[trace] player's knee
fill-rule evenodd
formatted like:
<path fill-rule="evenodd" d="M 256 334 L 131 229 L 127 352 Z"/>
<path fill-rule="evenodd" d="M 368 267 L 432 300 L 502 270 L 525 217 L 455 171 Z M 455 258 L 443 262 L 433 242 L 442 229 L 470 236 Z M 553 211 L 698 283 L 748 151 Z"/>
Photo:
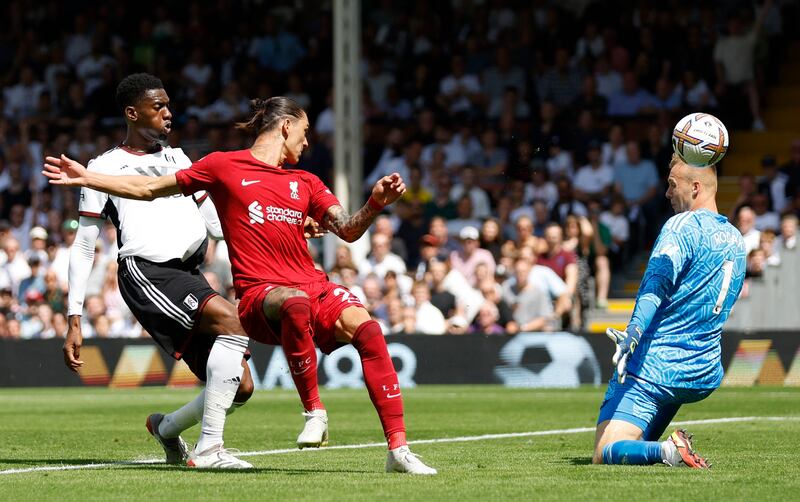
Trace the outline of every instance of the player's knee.
<path fill-rule="evenodd" d="M 295 303 L 295 299 L 301 298 L 308 299 L 308 295 L 303 291 L 298 289 L 286 287 L 279 287 L 269 292 L 264 299 L 262 307 L 265 315 L 267 319 L 278 320 L 283 320 L 285 308 L 289 305 Z"/>
<path fill-rule="evenodd" d="M 294 326 L 296 333 L 305 333 L 310 325 L 311 319 L 311 303 L 307 296 L 304 294 L 290 297 L 283 302 L 280 308 L 280 319 L 282 323 L 288 323 Z"/>

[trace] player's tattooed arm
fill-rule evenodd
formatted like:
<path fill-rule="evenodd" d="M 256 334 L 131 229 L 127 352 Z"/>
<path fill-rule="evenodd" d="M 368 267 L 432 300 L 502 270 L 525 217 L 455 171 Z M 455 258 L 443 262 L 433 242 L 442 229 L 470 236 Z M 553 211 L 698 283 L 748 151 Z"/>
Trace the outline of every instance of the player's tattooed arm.
<path fill-rule="evenodd" d="M 394 173 L 378 180 L 373 188 L 372 193 L 367 203 L 351 216 L 342 206 L 338 205 L 331 206 L 327 211 L 323 219 L 323 225 L 328 229 L 347 242 L 353 242 L 362 236 L 385 206 L 395 202 L 406 190 L 405 183 L 398 173 Z"/>
<path fill-rule="evenodd" d="M 342 239 L 348 242 L 353 242 L 363 235 L 381 211 L 367 203 L 354 214 L 351 215 L 340 205 L 331 206 L 327 211 L 324 217 L 323 222 L 324 226 Z"/>

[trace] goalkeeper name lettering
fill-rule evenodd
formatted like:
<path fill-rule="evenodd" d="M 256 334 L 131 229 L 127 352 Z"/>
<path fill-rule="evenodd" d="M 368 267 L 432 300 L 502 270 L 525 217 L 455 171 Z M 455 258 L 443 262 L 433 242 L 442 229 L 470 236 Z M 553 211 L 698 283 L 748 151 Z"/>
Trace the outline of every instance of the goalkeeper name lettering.
<path fill-rule="evenodd" d="M 301 211 L 291 209 L 272 206 L 268 206 L 265 208 L 266 218 L 267 221 L 280 222 L 285 222 L 292 225 L 301 225 L 303 221 L 303 216 Z"/>

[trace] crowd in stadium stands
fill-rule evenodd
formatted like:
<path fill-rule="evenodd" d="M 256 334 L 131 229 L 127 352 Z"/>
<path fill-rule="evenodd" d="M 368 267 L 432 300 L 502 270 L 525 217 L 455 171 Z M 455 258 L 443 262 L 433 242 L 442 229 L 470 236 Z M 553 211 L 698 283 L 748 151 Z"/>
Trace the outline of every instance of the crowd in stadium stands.
<path fill-rule="evenodd" d="M 789 34 L 783 29 L 796 15 L 794 2 L 767 3 L 699 1 L 575 2 L 497 0 L 448 2 L 364 0 L 362 50 L 365 192 L 381 175 L 397 171 L 408 181 L 408 193 L 375 222 L 367 258 L 356 260 L 349 247 L 338 247 L 329 275 L 356 294 L 388 333 L 507 333 L 581 327 L 586 309 L 606 305 L 611 277 L 637 252 L 647 248 L 670 212 L 663 193 L 671 153 L 671 127 L 683 113 L 700 109 L 717 114 L 731 128 L 763 129 L 759 96 L 776 75 Z M 164 82 L 175 118 L 170 142 L 195 160 L 212 151 L 244 148 L 248 139 L 231 125 L 249 113 L 249 98 L 286 94 L 308 110 L 314 132 L 300 165 L 331 183 L 334 116 L 332 105 L 332 15 L 329 2 L 215 2 L 29 2 L 14 0 L 3 4 L 0 55 L 0 337 L 38 338 L 65 335 L 69 251 L 77 226 L 78 191 L 52 190 L 39 173 L 44 155 L 64 153 L 84 163 L 122 142 L 126 128 L 114 100 L 116 83 L 125 75 L 141 70 L 155 74 Z M 734 218 L 749 244 L 751 274 L 779 262 L 781 250 L 795 247 L 800 199 L 800 139 L 791 145 L 791 163 L 778 167 L 774 157 L 763 158 L 763 177 L 743 177 Z M 122 300 L 117 284 L 116 232 L 109 222 L 98 243 L 83 316 L 85 336 L 144 336 Z M 230 298 L 233 294 L 225 244 L 211 244 L 204 273 L 213 287 Z"/>

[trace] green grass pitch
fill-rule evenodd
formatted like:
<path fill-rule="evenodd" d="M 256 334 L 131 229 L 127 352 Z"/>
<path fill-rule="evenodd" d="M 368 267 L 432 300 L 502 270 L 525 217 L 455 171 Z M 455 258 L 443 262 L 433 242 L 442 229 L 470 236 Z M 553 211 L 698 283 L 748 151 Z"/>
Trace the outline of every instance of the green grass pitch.
<path fill-rule="evenodd" d="M 465 438 L 484 435 L 544 431 L 540 435 L 426 443 L 411 447 L 441 473 L 433 478 L 384 474 L 385 449 L 381 446 L 280 452 L 274 450 L 291 449 L 302 424 L 299 401 L 293 391 L 258 391 L 248 405 L 229 417 L 225 446 L 262 454 L 245 457 L 258 468 L 249 472 L 206 472 L 159 464 L 118 464 L 91 469 L 84 465 L 116 463 L 159 458 L 161 451 L 143 425 L 149 412 L 171 410 L 189 400 L 197 391 L 148 388 L 129 390 L 87 389 L 0 389 L 0 431 L 0 500 L 433 500 L 638 500 L 785 499 L 796 498 L 800 492 L 798 440 L 800 433 L 800 388 L 721 389 L 703 402 L 684 407 L 675 420 L 684 421 L 738 417 L 789 417 L 783 420 L 750 420 L 687 425 L 701 454 L 708 456 L 715 466 L 708 472 L 659 466 L 590 466 L 593 433 L 562 430 L 592 428 L 604 389 L 588 387 L 572 390 L 507 389 L 495 386 L 426 386 L 404 390 L 409 440 Z M 322 390 L 330 416 L 331 446 L 360 445 L 382 442 L 379 422 L 364 390 Z M 70 470 L 8 471 L 60 466 L 84 466 Z M 183 434 L 188 442 L 196 440 L 197 426 Z"/>

